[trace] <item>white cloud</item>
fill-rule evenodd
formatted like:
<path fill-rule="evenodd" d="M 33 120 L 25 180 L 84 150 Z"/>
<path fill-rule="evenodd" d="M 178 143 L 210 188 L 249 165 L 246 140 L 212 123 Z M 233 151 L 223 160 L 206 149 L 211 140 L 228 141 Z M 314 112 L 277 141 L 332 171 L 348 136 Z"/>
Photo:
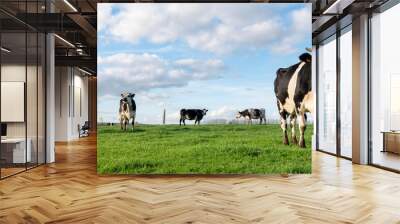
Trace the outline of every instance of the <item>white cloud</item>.
<path fill-rule="evenodd" d="M 109 25 L 110 21 L 111 23 L 110 18 L 112 18 L 112 5 L 110 4 L 98 4 L 98 18 L 97 25 L 99 30 L 105 29 Z"/>
<path fill-rule="evenodd" d="M 179 87 L 186 86 L 190 81 L 197 80 L 206 80 L 219 78 L 224 68 L 224 64 L 221 60 L 215 59 L 206 60 L 188 59 L 181 59 L 174 61 L 168 61 L 154 54 L 136 54 L 120 53 L 102 57 L 98 57 L 99 75 L 99 83 L 101 91 L 100 95 L 118 95 L 122 92 L 132 92 L 149 91 L 150 89 L 159 88 Z"/>
<path fill-rule="evenodd" d="M 308 4 L 308 7 L 300 8 L 302 9 L 295 10 L 290 13 L 291 26 L 289 27 L 287 33 L 290 35 L 284 35 L 281 40 L 279 44 L 275 45 L 271 48 L 274 52 L 279 53 L 291 53 L 295 51 L 296 47 L 295 45 L 305 39 L 311 32 L 311 17 L 310 8 Z M 310 47 L 309 45 L 304 47 Z M 311 45 L 311 39 L 310 42 Z"/>
<path fill-rule="evenodd" d="M 256 4 L 183 4 L 114 4 L 115 13 L 110 17 L 108 7 L 112 4 L 99 4 L 99 14 L 104 12 L 106 16 L 99 17 L 99 32 L 103 31 L 112 37 L 115 41 L 119 41 L 136 44 L 142 39 L 157 44 L 166 44 L 181 40 L 186 43 L 192 48 L 204 51 L 220 54 L 229 53 L 241 48 L 252 49 L 264 48 L 279 51 L 289 52 L 293 45 L 310 33 L 311 21 L 311 11 L 309 6 L 296 10 L 292 10 L 289 16 L 271 11 L 277 7 L 268 10 L 264 7 L 260 7 Z M 287 19 L 291 24 L 286 24 Z M 280 46 L 284 43 L 288 46 Z"/>
<path fill-rule="evenodd" d="M 310 4 L 307 5 L 309 6 L 296 10 L 292 11 L 290 17 L 291 15 L 292 25 L 293 30 L 294 30 L 298 32 L 303 32 L 306 34 L 308 34 L 311 30 L 311 22 Z"/>
<path fill-rule="evenodd" d="M 179 122 L 180 116 L 180 112 L 178 111 L 170 113 L 166 113 L 166 123 L 174 123 L 172 124 Z"/>
<path fill-rule="evenodd" d="M 267 47 L 271 42 L 276 41 L 278 36 L 282 35 L 279 21 L 268 20 L 250 24 L 239 27 L 227 24 L 222 24 L 210 30 L 206 30 L 194 35 L 188 35 L 187 40 L 188 44 L 193 48 L 220 54 L 231 52 L 244 46 L 251 49 L 254 49 L 262 47 Z"/>
<path fill-rule="evenodd" d="M 208 111 L 206 118 L 210 120 L 211 119 L 233 119 L 238 110 L 235 108 L 228 106 L 227 107 L 226 105 L 219 108 L 212 110 Z"/>
<path fill-rule="evenodd" d="M 141 38 L 145 37 L 155 43 L 163 43 L 175 40 L 178 38 L 181 33 L 187 33 L 195 30 L 197 25 L 205 24 L 208 23 L 211 18 L 202 14 L 204 7 L 197 4 L 185 4 L 185 10 L 181 9 L 182 5 L 174 4 L 112 4 L 112 7 L 119 11 L 113 16 L 108 18 L 107 22 L 99 30 L 107 29 L 108 32 L 116 38 L 120 39 L 127 42 L 136 43 Z M 101 4 L 100 8 L 109 6 L 111 4 Z M 195 26 L 189 26 L 191 22 Z M 197 20 L 192 21 L 193 17 Z"/>
<path fill-rule="evenodd" d="M 195 79 L 207 79 L 212 78 L 218 76 L 216 73 L 224 70 L 224 64 L 222 60 L 216 59 L 211 59 L 203 61 L 190 58 L 186 58 L 188 59 L 180 59 L 175 61 L 175 65 L 182 70 L 189 71 Z"/>
<path fill-rule="evenodd" d="M 136 96 L 139 97 L 143 97 L 141 98 L 145 101 L 151 102 L 152 101 L 159 101 L 164 100 L 169 98 L 170 97 L 165 94 L 159 93 L 145 92 L 141 92 L 140 96 Z"/>

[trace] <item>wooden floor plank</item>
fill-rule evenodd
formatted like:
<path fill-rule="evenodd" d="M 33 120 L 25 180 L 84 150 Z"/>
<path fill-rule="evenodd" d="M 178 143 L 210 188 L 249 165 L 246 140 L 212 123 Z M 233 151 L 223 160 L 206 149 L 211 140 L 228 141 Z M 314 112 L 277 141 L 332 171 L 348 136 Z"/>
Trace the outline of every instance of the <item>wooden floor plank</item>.
<path fill-rule="evenodd" d="M 215 176 L 211 175 L 155 176 L 98 176 L 96 172 L 96 137 L 90 137 L 75 142 L 56 144 L 56 163 L 43 166 L 0 181 L 0 223 L 400 223 L 400 175 L 368 166 L 353 165 L 351 162 L 318 152 L 313 152 L 313 175 L 233 175 Z"/>

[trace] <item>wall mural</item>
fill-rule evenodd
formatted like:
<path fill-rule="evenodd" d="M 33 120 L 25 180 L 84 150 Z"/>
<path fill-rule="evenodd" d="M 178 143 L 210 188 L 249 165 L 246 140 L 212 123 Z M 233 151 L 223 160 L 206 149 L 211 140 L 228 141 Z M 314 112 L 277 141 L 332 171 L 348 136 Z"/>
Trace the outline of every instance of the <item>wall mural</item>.
<path fill-rule="evenodd" d="M 123 4 L 103 3 L 98 5 L 98 147 L 98 173 L 103 174 L 240 174 L 311 173 L 311 147 L 312 123 L 313 95 L 311 89 L 311 4 L 219 4 Z"/>

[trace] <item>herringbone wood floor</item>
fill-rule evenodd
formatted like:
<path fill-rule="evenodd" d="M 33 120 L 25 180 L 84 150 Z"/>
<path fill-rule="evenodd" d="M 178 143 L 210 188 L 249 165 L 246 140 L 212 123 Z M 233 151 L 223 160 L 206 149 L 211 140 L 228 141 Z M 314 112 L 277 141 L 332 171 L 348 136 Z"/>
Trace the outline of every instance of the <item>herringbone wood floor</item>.
<path fill-rule="evenodd" d="M 0 223 L 172 223 L 381 223 L 400 223 L 400 175 L 381 170 L 373 167 L 353 165 L 349 161 L 316 152 L 313 155 L 313 175 L 273 176 L 113 176 L 96 176 L 96 145 L 95 138 L 87 138 L 81 141 L 57 145 L 57 163 L 40 167 L 10 178 L 0 181 Z"/>

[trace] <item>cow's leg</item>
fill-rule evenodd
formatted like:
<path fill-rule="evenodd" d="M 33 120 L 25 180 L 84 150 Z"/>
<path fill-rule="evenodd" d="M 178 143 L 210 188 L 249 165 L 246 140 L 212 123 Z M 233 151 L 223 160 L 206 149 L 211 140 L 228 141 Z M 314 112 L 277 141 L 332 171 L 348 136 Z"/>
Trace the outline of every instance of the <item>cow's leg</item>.
<path fill-rule="evenodd" d="M 132 131 L 134 129 L 135 121 L 135 116 L 133 116 L 132 119 L 132 124 L 131 122 L 132 126 Z"/>
<path fill-rule="evenodd" d="M 292 143 L 294 144 L 298 144 L 297 138 L 296 135 L 296 119 L 297 119 L 295 115 L 290 115 L 290 123 L 291 131 Z"/>
<path fill-rule="evenodd" d="M 280 112 L 281 120 L 281 128 L 283 132 L 283 144 L 288 145 L 289 145 L 289 143 L 287 133 L 287 123 L 286 119 L 287 117 L 287 113 L 285 111 L 281 111 L 283 112 Z"/>
<path fill-rule="evenodd" d="M 185 119 L 183 119 L 183 121 L 184 127 L 186 124 L 185 123 Z"/>
<path fill-rule="evenodd" d="M 181 127 L 182 119 L 182 118 L 180 118 L 179 124 Z"/>
<path fill-rule="evenodd" d="M 120 117 L 119 121 L 120 119 L 120 125 L 122 131 L 123 129 L 124 121 L 123 117 Z"/>
<path fill-rule="evenodd" d="M 259 124 L 261 125 L 263 120 L 261 116 L 260 118 L 260 120 Z"/>
<path fill-rule="evenodd" d="M 300 137 L 299 146 L 303 148 L 305 148 L 306 147 L 304 137 L 304 135 L 306 127 L 306 121 L 305 114 L 304 112 L 300 112 L 298 117 L 299 119 L 299 123 Z"/>

